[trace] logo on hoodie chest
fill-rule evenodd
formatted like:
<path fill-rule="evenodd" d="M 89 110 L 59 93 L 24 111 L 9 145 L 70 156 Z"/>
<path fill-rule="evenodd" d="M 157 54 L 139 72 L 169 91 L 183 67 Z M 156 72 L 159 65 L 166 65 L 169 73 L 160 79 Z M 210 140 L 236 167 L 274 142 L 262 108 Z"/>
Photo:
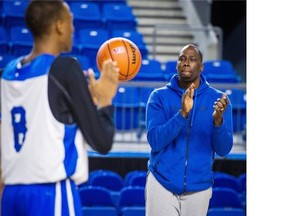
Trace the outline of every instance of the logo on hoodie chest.
<path fill-rule="evenodd" d="M 207 110 L 207 107 L 205 106 L 200 106 L 199 109 L 202 113 L 203 112 Z"/>

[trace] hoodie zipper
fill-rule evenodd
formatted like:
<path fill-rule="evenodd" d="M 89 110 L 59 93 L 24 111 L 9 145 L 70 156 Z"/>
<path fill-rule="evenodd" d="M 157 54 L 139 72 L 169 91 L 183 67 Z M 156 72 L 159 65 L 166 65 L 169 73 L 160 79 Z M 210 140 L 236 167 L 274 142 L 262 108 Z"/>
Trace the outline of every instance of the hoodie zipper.
<path fill-rule="evenodd" d="M 190 121 L 188 124 L 187 134 L 186 145 L 186 158 L 185 163 L 184 178 L 184 193 L 186 190 L 187 182 L 186 175 L 187 177 L 187 173 L 188 157 L 188 147 L 190 138 L 191 126 Z"/>
<path fill-rule="evenodd" d="M 186 145 L 186 158 L 185 162 L 184 177 L 184 189 L 183 193 L 186 192 L 187 186 L 187 171 L 189 152 L 188 150 L 189 146 L 190 136 L 191 130 L 193 123 L 195 110 L 197 98 L 197 93 L 195 90 L 195 96 L 192 110 L 192 114 L 189 115 L 188 124 L 187 134 Z"/>

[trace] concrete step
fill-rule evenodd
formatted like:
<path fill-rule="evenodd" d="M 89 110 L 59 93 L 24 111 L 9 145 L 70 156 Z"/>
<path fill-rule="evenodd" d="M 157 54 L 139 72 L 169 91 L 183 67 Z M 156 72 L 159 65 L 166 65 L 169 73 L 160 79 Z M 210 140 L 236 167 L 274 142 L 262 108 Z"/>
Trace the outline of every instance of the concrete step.
<path fill-rule="evenodd" d="M 185 17 L 182 12 L 180 8 L 179 9 L 167 10 L 160 10 L 142 9 L 133 9 L 133 12 L 138 18 L 139 19 L 147 17 L 154 18 L 162 17 L 163 18 L 170 18 L 185 19 Z"/>
<path fill-rule="evenodd" d="M 138 22 L 138 26 L 140 27 L 147 26 L 153 26 L 157 24 L 167 24 L 178 25 L 182 25 L 187 24 L 186 19 L 184 18 L 176 18 L 170 17 L 172 18 L 152 17 L 146 17 L 142 18 L 137 18 Z"/>
<path fill-rule="evenodd" d="M 178 54 L 181 48 L 187 44 L 185 43 L 179 43 L 177 44 L 171 45 L 169 46 L 158 44 L 154 47 L 153 45 L 147 45 L 147 47 L 149 50 L 151 54 L 153 54 L 153 50 L 154 48 L 157 55 L 158 54 L 173 54 L 177 53 Z"/>
<path fill-rule="evenodd" d="M 127 0 L 127 3 L 132 7 L 135 9 L 141 8 L 140 9 L 146 8 L 150 8 L 152 10 L 158 10 L 171 9 L 180 8 L 179 4 L 177 0 L 162 0 L 158 1 L 154 0 Z"/>
<path fill-rule="evenodd" d="M 179 35 L 171 36 L 157 36 L 155 39 L 152 34 L 152 36 L 145 36 L 145 43 L 148 45 L 154 45 L 152 44 L 156 43 L 160 45 L 163 45 L 168 46 L 178 44 L 181 42 L 182 43 L 189 43 L 193 42 L 193 36 L 190 35 L 186 36 Z"/>
<path fill-rule="evenodd" d="M 188 36 L 192 35 L 191 31 L 192 30 L 183 28 L 179 29 L 174 28 L 173 24 L 172 26 L 171 24 L 171 28 L 158 28 L 156 32 L 157 32 L 157 35 L 166 36 L 177 36 L 179 35 L 184 36 Z M 137 27 L 137 31 L 142 32 L 140 33 L 144 36 L 152 35 L 154 32 L 154 25 L 149 25 L 151 26 L 139 26 Z"/>
<path fill-rule="evenodd" d="M 164 64 L 168 61 L 174 60 L 173 61 L 177 60 L 178 56 L 178 52 L 177 54 L 158 54 L 154 57 L 155 56 L 151 54 L 147 57 L 150 59 L 155 59 L 159 61 L 163 64 Z"/>

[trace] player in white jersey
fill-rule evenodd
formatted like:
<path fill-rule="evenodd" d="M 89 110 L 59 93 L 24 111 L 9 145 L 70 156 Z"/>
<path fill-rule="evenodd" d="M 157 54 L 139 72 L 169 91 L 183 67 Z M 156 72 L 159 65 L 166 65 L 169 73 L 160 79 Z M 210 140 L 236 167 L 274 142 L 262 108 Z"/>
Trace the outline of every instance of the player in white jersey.
<path fill-rule="evenodd" d="M 1 80 L 1 104 L 2 120 L 1 131 L 2 135 L 1 142 L 1 164 L 3 180 L 5 184 L 2 197 L 2 216 L 43 215 L 51 216 L 62 215 L 81 215 L 81 204 L 76 186 L 88 180 L 88 158 L 85 143 L 89 144 L 94 150 L 104 154 L 111 150 L 115 129 L 113 119 L 113 111 L 112 100 L 117 91 L 119 70 L 116 64 L 111 61 L 107 61 L 99 79 L 95 80 L 93 71 L 89 70 L 88 82 L 78 61 L 73 58 L 58 56 L 63 52 L 70 52 L 72 45 L 74 28 L 73 23 L 73 16 L 67 3 L 60 0 L 54 1 L 31 1 L 26 9 L 25 18 L 28 27 L 31 31 L 34 38 L 33 48 L 29 55 L 19 57 L 9 63 L 4 69 Z"/>

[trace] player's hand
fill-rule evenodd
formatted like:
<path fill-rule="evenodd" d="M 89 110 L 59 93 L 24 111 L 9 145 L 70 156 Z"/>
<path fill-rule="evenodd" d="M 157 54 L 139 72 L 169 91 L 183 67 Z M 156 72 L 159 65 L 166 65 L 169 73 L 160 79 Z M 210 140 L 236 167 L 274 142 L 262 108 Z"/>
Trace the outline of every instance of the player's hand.
<path fill-rule="evenodd" d="M 213 105 L 214 110 L 213 114 L 214 120 L 214 125 L 218 126 L 222 124 L 223 117 L 223 113 L 225 112 L 227 107 L 229 103 L 228 99 L 226 94 L 223 94 L 221 98 L 218 98 L 214 103 L 214 107 Z"/>
<path fill-rule="evenodd" d="M 108 60 L 103 63 L 103 68 L 100 74 L 100 76 L 98 80 L 95 79 L 94 73 L 92 69 L 88 70 L 89 81 L 89 85 L 88 86 L 92 97 L 95 104 L 100 107 L 107 106 L 112 104 L 112 100 L 117 92 L 118 86 L 119 69 L 116 62 L 112 62 L 112 60 Z"/>
<path fill-rule="evenodd" d="M 180 112 L 182 116 L 186 118 L 188 115 L 190 111 L 193 107 L 194 102 L 193 99 L 195 87 L 195 85 L 196 84 L 192 83 L 189 88 L 188 87 L 182 96 L 182 102 L 181 100 L 182 106 Z"/>

